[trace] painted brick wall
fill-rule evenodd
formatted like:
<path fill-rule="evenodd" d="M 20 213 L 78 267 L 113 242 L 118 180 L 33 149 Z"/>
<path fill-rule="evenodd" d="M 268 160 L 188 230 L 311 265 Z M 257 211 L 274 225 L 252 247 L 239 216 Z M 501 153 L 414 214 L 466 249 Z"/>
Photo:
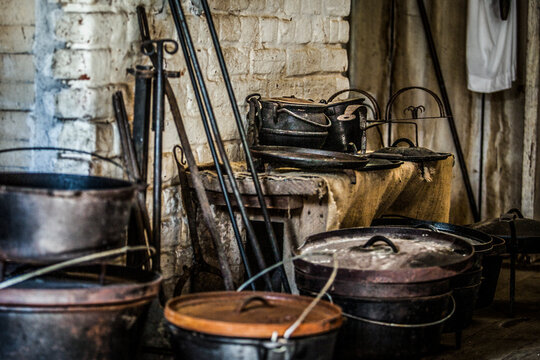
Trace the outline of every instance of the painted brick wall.
<path fill-rule="evenodd" d="M 0 147 L 23 145 L 46 145 L 68 147 L 97 152 L 108 157 L 119 157 L 120 148 L 110 96 L 117 90 L 123 90 L 131 114 L 134 80 L 126 74 L 126 68 L 149 62 L 139 53 L 140 43 L 135 7 L 140 4 L 146 6 L 153 38 L 177 38 L 166 0 L 3 0 L 3 10 L 0 14 L 0 117 L 2 124 Z M 256 92 L 266 97 L 287 95 L 318 100 L 348 86 L 346 44 L 349 37 L 348 17 L 351 0 L 215 0 L 210 2 L 218 32 L 242 113 L 247 113 L 246 95 Z M 190 257 L 180 208 L 178 191 L 174 181 L 176 170 L 171 152 L 178 139 L 169 113 L 167 113 L 164 140 L 164 174 L 163 255 L 164 275 L 170 285 Z M 239 159 L 241 155 L 235 124 L 204 19 L 188 11 L 188 19 L 211 96 L 221 131 L 232 159 Z M 189 136 L 200 163 L 211 160 L 181 51 L 175 55 L 166 57 L 166 69 L 182 71 L 181 78 L 172 80 Z M 32 169 L 41 169 L 47 166 L 59 171 L 115 176 L 121 176 L 121 171 L 88 159 L 73 156 L 60 160 L 50 153 L 45 161 L 37 155 L 17 164 Z"/>

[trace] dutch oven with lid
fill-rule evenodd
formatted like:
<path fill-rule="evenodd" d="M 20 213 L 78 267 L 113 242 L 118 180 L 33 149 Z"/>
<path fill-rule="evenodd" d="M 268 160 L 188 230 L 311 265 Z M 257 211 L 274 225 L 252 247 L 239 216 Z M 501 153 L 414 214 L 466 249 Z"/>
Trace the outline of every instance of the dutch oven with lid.
<path fill-rule="evenodd" d="M 65 260 L 96 251 L 119 247 L 123 242 L 136 189 L 136 185 L 125 181 L 101 177 L 46 173 L 0 173 L 0 239 L 0 260 L 25 263 L 50 263 Z"/>
<path fill-rule="evenodd" d="M 455 304 L 451 295 L 450 279 L 470 268 L 474 261 L 474 249 L 468 242 L 450 235 L 426 230 L 388 227 L 372 227 L 337 230 L 313 235 L 297 250 L 297 254 L 316 253 L 335 253 L 339 264 L 337 276 L 328 293 L 334 302 L 341 307 L 347 320 L 342 328 L 336 348 L 336 359 L 363 359 L 414 358 L 435 351 L 439 343 L 443 324 L 453 315 Z M 312 294 L 320 290 L 332 269 L 327 257 L 314 257 L 295 260 L 295 274 L 297 285 L 302 293 Z"/>
<path fill-rule="evenodd" d="M 0 327 L 2 331 L 0 338 L 0 359 L 56 359 L 61 360 L 84 359 L 135 359 L 138 352 L 144 324 L 150 303 L 157 295 L 162 277 L 156 273 L 109 265 L 105 269 L 105 276 L 101 275 L 101 266 L 91 266 L 71 269 L 28 280 L 15 286 L 0 290 Z"/>
<path fill-rule="evenodd" d="M 276 360 L 282 359 L 331 360 L 337 333 L 342 321 L 340 308 L 325 301 L 320 301 L 288 338 L 287 331 L 313 299 L 305 296 L 264 292 L 231 292 L 221 291 L 186 295 L 168 300 L 165 309 L 165 317 L 168 321 L 175 358 L 188 360 L 203 359 L 207 360 L 230 359 Z"/>
<path fill-rule="evenodd" d="M 328 128 L 332 125 L 325 113 L 326 105 L 308 100 L 291 97 L 262 98 L 257 94 L 251 94 L 246 99 L 250 106 L 250 113 L 255 114 L 254 118 L 255 124 L 258 130 L 259 145 L 270 145 L 289 146 L 320 149 L 323 145 L 328 134 Z"/>

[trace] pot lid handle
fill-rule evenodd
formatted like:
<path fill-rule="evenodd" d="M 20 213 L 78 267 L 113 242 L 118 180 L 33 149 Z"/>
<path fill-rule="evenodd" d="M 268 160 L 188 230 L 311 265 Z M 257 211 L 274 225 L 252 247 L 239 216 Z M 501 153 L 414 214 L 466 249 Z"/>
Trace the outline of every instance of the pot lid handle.
<path fill-rule="evenodd" d="M 373 245 L 377 242 L 381 241 L 385 243 L 389 246 L 390 246 L 393 252 L 396 253 L 399 251 L 395 244 L 389 239 L 387 237 L 379 235 L 375 235 L 366 242 L 363 246 L 364 249 L 369 247 Z"/>
<path fill-rule="evenodd" d="M 399 138 L 392 143 L 391 147 L 397 147 L 397 145 L 401 143 L 405 143 L 409 145 L 411 147 L 416 147 L 415 145 L 410 139 L 406 138 Z"/>
<path fill-rule="evenodd" d="M 262 296 L 258 295 L 254 295 L 247 298 L 240 304 L 236 310 L 237 313 L 240 313 L 244 311 L 248 310 L 247 307 L 251 302 L 256 301 L 260 301 L 264 306 L 271 307 L 274 305 L 270 304 L 268 300 Z"/>

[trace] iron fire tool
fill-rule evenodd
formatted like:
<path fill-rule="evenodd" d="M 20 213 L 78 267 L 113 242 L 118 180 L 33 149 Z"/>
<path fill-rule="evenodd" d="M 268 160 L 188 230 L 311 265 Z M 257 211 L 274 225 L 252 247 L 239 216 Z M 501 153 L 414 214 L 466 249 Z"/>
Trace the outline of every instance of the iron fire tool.
<path fill-rule="evenodd" d="M 138 165 L 137 157 L 134 144 L 129 135 L 129 127 L 128 120 L 122 93 L 119 91 L 113 95 L 113 105 L 120 136 L 120 140 L 123 151 L 124 162 L 130 176 L 130 181 L 139 184 L 146 184 L 146 182 L 142 179 Z M 148 245 L 150 240 L 153 239 L 149 216 L 146 208 L 144 191 L 137 191 L 137 201 L 135 204 L 135 210 L 134 214 L 137 228 L 138 240 L 138 244 L 128 244 L 131 245 Z M 133 263 L 140 262 L 138 256 L 128 254 L 129 257 L 133 257 Z"/>
<path fill-rule="evenodd" d="M 275 233 L 272 225 L 256 169 L 249 146 L 232 85 L 215 27 L 207 0 L 201 0 L 202 4 L 215 50 L 229 98 L 238 130 L 240 136 L 244 151 L 247 165 L 251 174 L 268 235 L 275 263 L 282 260 L 282 256 L 280 255 Z M 283 264 L 280 268 L 280 275 L 285 292 L 290 293 L 290 287 Z"/>
<path fill-rule="evenodd" d="M 241 215 L 247 231 L 250 243 L 253 248 L 258 265 L 261 270 L 266 268 L 266 264 L 252 225 L 248 217 L 246 209 L 244 204 L 222 141 L 213 110 L 208 94 L 191 36 L 187 24 L 185 16 L 181 7 L 179 1 L 169 0 L 171 11 L 180 42 L 194 92 L 211 151 L 213 148 L 213 139 L 214 139 L 220 154 L 223 165 L 226 171 L 231 189 L 234 195 Z M 213 155 L 217 173 L 219 178 L 223 196 L 227 196 L 228 190 L 226 185 L 222 180 L 221 165 L 217 160 L 217 156 Z M 267 273 L 263 278 L 268 289 L 272 290 L 272 284 Z M 212 129 L 213 138 L 209 131 L 208 120 Z M 204 100 L 204 106 L 201 100 L 201 93 Z M 208 113 L 208 119 L 206 117 L 206 113 Z"/>
<path fill-rule="evenodd" d="M 153 90 L 153 121 L 155 125 L 154 136 L 154 171 L 153 204 L 153 213 L 152 217 L 153 223 L 153 245 L 156 250 L 153 260 L 153 270 L 160 271 L 161 237 L 161 221 L 162 169 L 162 146 L 164 123 L 164 76 L 163 59 L 164 51 L 170 54 L 174 54 L 178 49 L 177 43 L 171 39 L 162 39 L 158 40 L 151 40 L 143 42 L 141 49 L 142 53 L 148 56 L 157 55 L 156 74 L 155 85 Z M 166 44 L 171 44 L 173 48 L 167 48 Z"/>
<path fill-rule="evenodd" d="M 134 112 L 133 115 L 133 136 L 134 147 L 139 166 L 142 182 L 146 184 L 147 178 L 148 156 L 149 130 L 151 103 L 152 78 L 156 75 L 151 66 L 145 66 L 139 65 L 132 69 L 128 69 L 128 73 L 135 76 Z"/>
<path fill-rule="evenodd" d="M 448 94 L 446 88 L 445 83 L 434 42 L 424 3 L 424 0 L 417 0 L 417 2 L 425 34 L 440 90 L 445 109 L 448 116 L 447 118 L 455 148 L 457 157 L 465 187 L 471 211 L 475 222 L 480 221 L 480 217 L 479 212 L 472 188 L 459 137 L 453 116 Z"/>
<path fill-rule="evenodd" d="M 204 220 L 211 234 L 212 240 L 217 253 L 221 272 L 224 280 L 224 285 L 227 290 L 233 290 L 235 287 L 232 279 L 232 275 L 221 239 L 221 236 L 217 229 L 214 216 L 203 184 L 202 179 L 189 142 L 175 95 L 167 78 L 164 78 L 165 92 L 180 141 L 183 147 L 186 160 L 190 170 L 191 180 L 196 192 L 199 203 Z M 225 200 L 231 216 L 231 221 L 242 259 L 248 276 L 252 275 L 243 249 L 242 240 L 229 199 L 225 192 Z M 148 25 L 147 19 L 144 7 L 138 6 L 137 10 L 141 35 L 143 41 L 151 40 Z M 157 57 L 155 54 L 150 56 L 151 61 L 156 67 L 157 63 Z M 210 141 L 211 150 L 215 163 L 217 158 L 213 145 Z M 223 183 L 222 176 L 219 183 Z"/>
<path fill-rule="evenodd" d="M 192 197 L 187 174 L 188 173 L 183 148 L 177 144 L 173 150 L 174 157 L 177 165 L 180 185 L 182 205 L 185 211 L 187 217 L 190 237 L 193 254 L 193 264 L 189 267 L 184 267 L 184 273 L 177 282 L 174 291 L 174 296 L 179 296 L 187 281 L 190 280 L 190 293 L 194 292 L 194 284 L 197 275 L 203 272 L 215 275 L 221 276 L 220 270 L 207 263 L 203 257 L 200 242 L 198 235 L 196 221 L 196 209 Z M 177 156 L 180 151 L 180 158 Z"/>

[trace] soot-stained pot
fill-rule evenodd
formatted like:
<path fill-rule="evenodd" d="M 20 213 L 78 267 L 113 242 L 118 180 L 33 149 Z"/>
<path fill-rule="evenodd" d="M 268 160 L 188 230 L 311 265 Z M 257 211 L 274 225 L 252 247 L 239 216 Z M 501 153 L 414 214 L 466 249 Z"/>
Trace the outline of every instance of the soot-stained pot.
<path fill-rule="evenodd" d="M 450 235 L 421 229 L 409 229 L 386 227 L 346 229 L 317 234 L 308 237 L 303 245 L 297 250 L 296 254 L 315 253 L 335 253 L 339 264 L 337 276 L 328 293 L 335 303 L 342 307 L 346 320 L 339 337 L 335 357 L 341 359 L 361 359 L 415 358 L 436 350 L 439 343 L 443 324 L 453 315 L 455 304 L 451 295 L 450 279 L 470 268 L 474 261 L 474 250 L 468 242 Z M 295 275 L 298 288 L 305 294 L 313 294 L 320 290 L 331 271 L 331 257 L 318 255 L 313 257 L 295 260 Z"/>
<path fill-rule="evenodd" d="M 27 263 L 48 263 L 61 261 L 92 252 L 121 246 L 125 238 L 125 232 L 129 219 L 130 212 L 136 189 L 135 185 L 124 181 L 100 177 L 61 174 L 25 173 L 0 173 L 0 239 L 0 260 Z"/>
<path fill-rule="evenodd" d="M 99 280 L 101 267 L 95 266 L 69 270 L 29 280 L 12 287 L 0 290 L 0 359 L 49 359 L 62 360 L 85 359 L 135 359 L 139 351 L 143 327 L 151 300 L 157 296 L 161 279 L 160 274 L 133 270 L 117 266 L 107 266 L 103 285 Z"/>
<path fill-rule="evenodd" d="M 313 299 L 308 297 L 286 294 L 263 292 L 210 292 L 183 296 L 169 300 L 165 308 L 165 317 L 168 321 L 171 334 L 171 342 L 176 359 L 193 360 L 197 359 L 214 360 L 228 359 L 277 360 L 286 359 L 332 360 L 332 354 L 338 330 L 342 323 L 341 310 L 336 306 L 324 301 L 319 302 L 287 340 L 283 337 L 286 330 L 291 326 Z"/>
<path fill-rule="evenodd" d="M 326 105 L 308 100 L 291 97 L 263 98 L 255 94 L 248 96 L 247 100 L 255 115 L 255 121 L 258 131 L 259 145 L 266 145 L 290 146 L 299 147 L 320 149 L 323 145 L 328 134 L 328 129 L 331 125 L 330 121 L 325 113 Z"/>

